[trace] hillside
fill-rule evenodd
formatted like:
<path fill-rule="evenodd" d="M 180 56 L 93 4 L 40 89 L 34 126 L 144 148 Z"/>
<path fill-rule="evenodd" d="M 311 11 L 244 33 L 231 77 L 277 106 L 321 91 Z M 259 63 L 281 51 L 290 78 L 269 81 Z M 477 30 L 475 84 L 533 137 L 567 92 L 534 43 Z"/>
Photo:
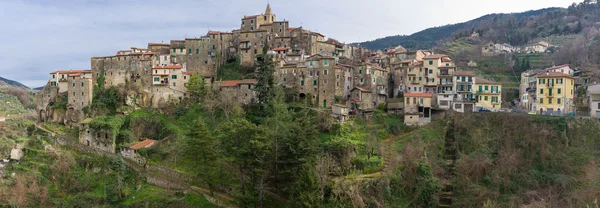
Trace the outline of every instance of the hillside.
<path fill-rule="evenodd" d="M 399 35 L 386 37 L 370 41 L 360 43 L 361 46 L 370 49 L 383 49 L 392 46 L 401 45 L 410 50 L 419 49 L 429 49 L 449 38 L 454 37 L 459 33 L 464 33 L 462 35 L 470 35 L 472 31 L 478 31 L 485 34 L 485 30 L 490 28 L 484 28 L 485 23 L 492 21 L 498 24 L 500 19 L 513 19 L 519 22 L 524 22 L 530 18 L 544 14 L 559 11 L 563 11 L 566 9 L 560 8 L 545 8 L 547 9 L 534 10 L 520 13 L 502 14 L 489 14 L 467 22 L 460 23 L 431 28 L 420 31 L 411 35 Z"/>
<path fill-rule="evenodd" d="M 0 77 L 0 87 L 5 87 L 9 86 L 21 88 L 27 89 L 31 89 L 30 88 L 23 84 L 16 81 L 7 79 L 2 77 Z"/>

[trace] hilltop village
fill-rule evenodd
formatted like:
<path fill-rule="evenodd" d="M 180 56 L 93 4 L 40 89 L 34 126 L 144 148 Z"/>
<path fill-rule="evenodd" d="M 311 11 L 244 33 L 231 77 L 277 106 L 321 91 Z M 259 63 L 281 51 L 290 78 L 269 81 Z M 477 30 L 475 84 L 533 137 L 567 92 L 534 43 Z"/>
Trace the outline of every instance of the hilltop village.
<path fill-rule="evenodd" d="M 86 119 L 86 109 L 93 101 L 94 86 L 113 87 L 124 87 L 128 90 L 126 104 L 134 109 L 147 108 L 159 109 L 190 97 L 187 86 L 192 77 L 199 76 L 205 85 L 244 105 L 255 101 L 256 95 L 254 88 L 257 83 L 257 79 L 225 80 L 217 76 L 217 68 L 234 61 L 241 68 L 253 69 L 259 54 L 270 54 L 275 64 L 274 76 L 278 85 L 294 91 L 294 100 L 304 100 L 316 107 L 327 111 L 337 122 L 343 122 L 354 116 L 370 117 L 377 108 L 385 109 L 390 113 L 403 115 L 405 124 L 411 126 L 423 126 L 446 111 L 465 112 L 496 112 L 504 109 L 503 102 L 511 102 L 502 99 L 502 84 L 480 76 L 474 70 L 462 70 L 455 65 L 452 57 L 427 50 L 408 51 L 401 46 L 389 48 L 383 51 L 373 51 L 338 41 L 316 32 L 301 27 L 293 28 L 287 20 L 279 21 L 268 4 L 263 14 L 242 17 L 239 28 L 229 32 L 211 31 L 199 38 L 187 38 L 183 40 L 172 40 L 168 43 L 149 43 L 146 48 L 132 47 L 128 50 L 121 50 L 110 56 L 92 57 L 90 70 L 60 70 L 50 73 L 50 78 L 45 88 L 37 93 L 37 105 L 38 121 L 61 121 L 68 125 L 76 126 Z M 575 82 L 577 72 L 566 65 L 541 70 L 529 71 L 522 74 L 521 95 L 520 105 L 529 111 L 540 114 L 565 115 L 575 112 L 575 99 L 578 86 Z M 482 47 L 482 54 L 517 51 L 503 45 L 491 43 Z M 56 113 L 50 106 L 57 103 L 60 95 L 67 98 L 66 112 Z M 526 51 L 536 52 L 535 48 L 525 48 Z M 127 113 L 126 109 L 119 113 Z"/>

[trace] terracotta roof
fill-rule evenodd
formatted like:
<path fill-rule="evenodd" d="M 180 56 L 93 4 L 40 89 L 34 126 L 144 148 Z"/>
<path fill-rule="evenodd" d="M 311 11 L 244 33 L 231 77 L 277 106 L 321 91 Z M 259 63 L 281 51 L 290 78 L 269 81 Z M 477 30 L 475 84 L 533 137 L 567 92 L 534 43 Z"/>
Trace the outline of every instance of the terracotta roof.
<path fill-rule="evenodd" d="M 222 32 L 216 31 L 210 31 L 209 30 L 208 35 L 218 35 Z"/>
<path fill-rule="evenodd" d="M 67 76 L 72 77 L 76 77 L 81 76 L 81 73 L 72 73 L 74 74 L 70 74 Z"/>
<path fill-rule="evenodd" d="M 573 78 L 569 75 L 564 73 L 558 72 L 545 72 L 547 73 L 542 73 L 538 75 L 538 78 L 542 78 L 555 77 L 564 77 Z"/>
<path fill-rule="evenodd" d="M 90 73 L 93 71 L 89 70 L 59 70 L 57 71 L 49 73 L 52 74 L 56 74 L 58 73 L 62 74 L 81 73 Z"/>
<path fill-rule="evenodd" d="M 434 94 L 426 93 L 408 93 L 404 94 L 404 97 L 427 97 L 431 98 L 433 95 Z"/>
<path fill-rule="evenodd" d="M 282 48 L 278 48 L 272 49 L 275 51 L 286 51 L 290 48 L 286 48 L 280 47 Z"/>
<path fill-rule="evenodd" d="M 243 20 L 248 19 L 250 19 L 258 17 L 260 15 L 253 15 L 251 16 L 244 16 L 246 17 L 242 18 Z"/>
<path fill-rule="evenodd" d="M 455 77 L 456 75 L 461 76 L 475 76 L 475 72 L 473 71 L 465 71 L 461 70 L 459 71 L 455 71 L 454 73 Z"/>
<path fill-rule="evenodd" d="M 136 150 L 140 149 L 141 148 L 147 147 L 151 145 L 157 141 L 155 140 L 147 139 L 141 142 L 131 146 L 130 148 Z"/>
<path fill-rule="evenodd" d="M 193 71 L 192 71 L 188 71 L 183 73 L 186 75 L 194 75 L 198 73 Z"/>
<path fill-rule="evenodd" d="M 429 55 L 424 58 L 425 59 L 439 59 L 443 57 L 447 57 L 449 55 L 439 54 L 431 54 L 433 55 Z"/>
<path fill-rule="evenodd" d="M 475 77 L 475 84 L 499 84 L 499 83 L 492 81 L 479 77 Z"/>
<path fill-rule="evenodd" d="M 239 80 L 237 84 L 239 85 L 244 84 L 256 84 L 257 82 L 257 80 L 255 79 L 245 79 L 243 80 Z"/>
<path fill-rule="evenodd" d="M 409 59 L 405 60 L 399 62 L 401 63 L 410 63 L 414 61 L 416 59 Z"/>
<path fill-rule="evenodd" d="M 182 66 L 180 65 L 170 65 L 166 66 L 153 66 L 153 69 L 182 69 Z"/>
<path fill-rule="evenodd" d="M 292 31 L 298 28 L 289 27 L 291 28 L 288 28 L 288 31 Z"/>
<path fill-rule="evenodd" d="M 241 80 L 230 80 L 226 81 L 223 81 L 219 83 L 219 86 L 222 87 L 236 87 L 240 81 Z"/>

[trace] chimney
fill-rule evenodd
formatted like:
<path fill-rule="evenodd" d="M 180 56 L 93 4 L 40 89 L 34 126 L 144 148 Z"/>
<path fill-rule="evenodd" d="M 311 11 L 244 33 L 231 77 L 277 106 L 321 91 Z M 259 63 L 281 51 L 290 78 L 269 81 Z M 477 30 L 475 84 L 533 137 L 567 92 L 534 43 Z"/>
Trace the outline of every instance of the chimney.
<path fill-rule="evenodd" d="M 549 76 L 549 72 L 546 72 L 546 75 Z"/>

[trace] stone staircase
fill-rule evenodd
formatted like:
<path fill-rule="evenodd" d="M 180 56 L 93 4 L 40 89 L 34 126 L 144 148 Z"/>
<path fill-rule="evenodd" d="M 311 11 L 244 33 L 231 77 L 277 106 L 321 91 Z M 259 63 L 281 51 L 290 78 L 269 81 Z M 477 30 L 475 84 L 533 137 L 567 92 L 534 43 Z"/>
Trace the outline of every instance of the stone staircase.
<path fill-rule="evenodd" d="M 448 127 L 445 138 L 444 157 L 446 164 L 446 173 L 442 180 L 442 184 L 443 186 L 442 191 L 439 197 L 438 207 L 452 207 L 453 203 L 453 197 L 454 193 L 453 191 L 454 187 L 452 183 L 453 179 L 455 175 L 455 167 L 457 156 L 457 148 L 455 139 L 454 134 L 454 123 L 452 120 Z"/>

